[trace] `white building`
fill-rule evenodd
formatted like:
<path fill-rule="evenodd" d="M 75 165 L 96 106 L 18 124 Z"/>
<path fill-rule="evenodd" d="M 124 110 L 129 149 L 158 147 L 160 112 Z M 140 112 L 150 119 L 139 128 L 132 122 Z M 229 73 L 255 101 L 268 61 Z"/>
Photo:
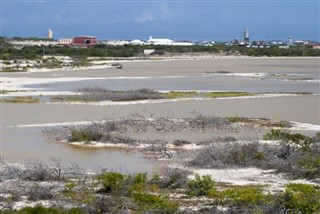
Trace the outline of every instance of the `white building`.
<path fill-rule="evenodd" d="M 16 45 L 33 46 L 43 46 L 56 45 L 59 43 L 56 41 L 40 40 L 9 40 L 8 42 L 11 44 Z"/>
<path fill-rule="evenodd" d="M 145 42 L 144 42 L 140 40 L 137 39 L 130 41 L 129 44 L 134 45 L 145 45 Z"/>
<path fill-rule="evenodd" d="M 194 44 L 191 42 L 173 42 L 172 45 L 175 46 L 191 46 Z"/>
<path fill-rule="evenodd" d="M 121 46 L 130 44 L 130 42 L 125 40 L 113 40 L 111 41 L 107 41 L 108 46 L 109 45 L 116 46 Z"/>
<path fill-rule="evenodd" d="M 61 45 L 71 45 L 73 40 L 72 38 L 61 38 L 60 40 L 59 38 L 58 44 Z"/>
<path fill-rule="evenodd" d="M 147 44 L 156 45 L 173 45 L 173 40 L 169 39 L 155 39 L 150 36 L 148 42 L 147 40 Z"/>

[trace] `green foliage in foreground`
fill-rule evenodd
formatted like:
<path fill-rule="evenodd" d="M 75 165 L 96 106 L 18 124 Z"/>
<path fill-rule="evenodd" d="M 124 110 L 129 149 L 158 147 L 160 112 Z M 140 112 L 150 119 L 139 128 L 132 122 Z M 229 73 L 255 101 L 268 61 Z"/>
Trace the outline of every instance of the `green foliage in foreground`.
<path fill-rule="evenodd" d="M 315 186 L 304 184 L 289 184 L 284 192 L 281 197 L 286 208 L 291 209 L 292 209 L 297 213 L 304 213 L 308 214 L 315 213 L 320 213 L 320 186 Z"/>
<path fill-rule="evenodd" d="M 198 176 L 188 182 L 189 186 L 187 192 L 188 195 L 193 196 L 207 196 L 207 197 L 215 200 L 217 204 L 237 206 L 239 208 L 249 208 L 255 211 L 263 213 L 268 213 L 268 211 L 261 211 L 265 208 L 272 209 L 276 211 L 281 207 L 294 213 L 305 213 L 309 214 L 314 213 L 319 213 L 320 209 L 320 186 L 317 186 L 305 184 L 289 184 L 284 192 L 280 194 L 271 195 L 270 193 L 264 193 L 262 186 L 245 185 L 243 186 L 235 186 L 219 190 L 218 189 L 215 183 L 210 176 L 207 175 L 202 177 Z"/>
<path fill-rule="evenodd" d="M 214 188 L 215 183 L 211 178 L 211 176 L 207 175 L 201 176 L 197 175 L 196 174 L 195 179 L 190 180 L 188 183 L 189 190 L 188 190 L 187 194 L 191 196 L 207 196 L 209 192 L 212 188 Z"/>
<path fill-rule="evenodd" d="M 240 206 L 256 206 L 265 204 L 269 204 L 268 205 L 272 203 L 272 195 L 268 194 L 264 194 L 262 188 L 258 186 L 245 185 L 245 186 L 232 187 L 225 190 L 219 192 L 213 189 L 209 192 L 209 197 L 214 198 L 221 200 L 221 202 L 226 203 L 231 203 Z"/>
<path fill-rule="evenodd" d="M 289 184 L 285 190 L 281 193 L 276 193 L 272 195 L 263 191 L 264 186 L 256 185 L 251 185 L 237 186 L 215 183 L 209 175 L 199 176 L 198 174 L 194 179 L 190 179 L 186 188 L 180 189 L 171 189 L 168 191 L 167 185 L 164 186 L 158 185 L 161 190 L 150 188 L 154 185 L 160 184 L 163 177 L 155 176 L 149 180 L 146 173 L 141 173 L 134 175 L 128 175 L 115 172 L 105 172 L 96 176 L 97 182 L 90 182 L 79 189 L 77 184 L 72 182 L 66 184 L 62 194 L 78 208 L 66 209 L 62 207 L 48 208 L 38 205 L 34 207 L 27 207 L 17 211 L 0 211 L 1 214 L 29 214 L 33 213 L 66 214 L 99 213 L 120 213 L 125 210 L 131 213 L 155 213 L 168 214 L 179 213 L 179 203 L 190 206 L 202 206 L 209 203 L 212 208 L 208 208 L 207 213 L 215 213 L 216 208 L 219 206 L 227 209 L 226 213 L 304 213 L 308 214 L 319 213 L 320 207 L 320 186 L 304 184 Z M 189 201 L 186 201 L 186 197 L 179 198 L 167 196 L 166 193 L 183 193 L 184 191 L 189 197 Z M 189 213 L 188 210 L 181 213 Z M 97 186 L 101 189 L 97 191 Z M 202 213 L 200 209 L 198 213 Z"/>
<path fill-rule="evenodd" d="M 100 189 L 101 193 L 111 194 L 114 196 L 126 196 L 132 199 L 138 206 L 138 211 L 144 213 L 144 212 L 161 213 L 175 213 L 179 207 L 178 203 L 172 202 L 169 199 L 169 198 L 162 195 L 152 194 L 147 191 L 153 186 L 148 182 L 147 173 L 140 173 L 133 176 L 129 175 L 124 175 L 120 173 L 114 172 L 107 172 L 101 174 L 97 176 L 98 182 L 102 184 L 104 188 Z"/>
<path fill-rule="evenodd" d="M 125 177 L 125 176 L 120 173 L 114 172 L 106 172 L 108 173 L 103 173 L 97 176 L 97 178 L 102 185 L 103 185 L 103 189 L 101 189 L 101 192 L 109 193 L 114 192 L 122 188 L 124 183 Z"/>
<path fill-rule="evenodd" d="M 231 204 L 244 206 L 264 204 L 269 202 L 272 198 L 271 195 L 263 193 L 263 188 L 260 186 L 244 185 L 246 186 L 236 186 L 228 188 L 222 190 L 218 190 L 215 182 L 211 178 L 211 176 L 207 175 L 201 176 L 197 175 L 194 179 L 189 180 L 187 194 L 190 196 L 206 196 L 212 199 L 215 199 L 218 203 L 225 204 Z"/>
<path fill-rule="evenodd" d="M 0 210 L 0 213 L 7 214 L 84 214 L 84 212 L 78 208 L 66 209 L 50 208 L 46 208 L 42 206 L 38 205 L 34 207 L 27 207 L 22 209 L 18 211 L 7 211 L 1 212 Z"/>
<path fill-rule="evenodd" d="M 139 211 L 143 213 L 147 213 L 148 211 L 151 213 L 155 213 L 170 214 L 174 213 L 178 210 L 179 206 L 180 205 L 176 202 L 172 202 L 166 197 L 160 195 L 156 195 L 147 193 L 137 193 L 133 194 L 133 196 L 134 201 L 138 204 L 140 208 Z"/>

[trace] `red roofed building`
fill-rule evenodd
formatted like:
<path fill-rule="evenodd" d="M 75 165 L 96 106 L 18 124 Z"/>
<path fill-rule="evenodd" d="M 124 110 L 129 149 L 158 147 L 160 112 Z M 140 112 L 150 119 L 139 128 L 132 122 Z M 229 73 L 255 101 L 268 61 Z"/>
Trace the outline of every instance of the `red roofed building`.
<path fill-rule="evenodd" d="M 75 46 L 87 46 L 99 44 L 98 43 L 97 37 L 89 36 L 80 36 L 78 37 L 74 37 L 72 43 Z"/>

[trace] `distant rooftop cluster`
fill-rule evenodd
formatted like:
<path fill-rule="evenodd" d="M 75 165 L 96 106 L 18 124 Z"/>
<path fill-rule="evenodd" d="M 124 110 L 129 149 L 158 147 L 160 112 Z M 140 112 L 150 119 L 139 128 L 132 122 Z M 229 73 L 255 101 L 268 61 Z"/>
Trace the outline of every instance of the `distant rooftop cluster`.
<path fill-rule="evenodd" d="M 272 40 L 255 40 L 251 41 L 249 35 L 249 31 L 247 27 L 243 30 L 243 39 L 241 40 L 235 39 L 231 41 L 226 42 L 204 41 L 193 42 L 189 41 L 175 41 L 171 39 L 167 38 L 153 38 L 151 35 L 148 40 L 142 40 L 138 39 L 130 40 L 100 40 L 100 42 L 96 36 L 76 36 L 72 38 L 61 38 L 58 40 L 53 40 L 53 32 L 50 28 L 48 31 L 48 39 L 16 39 L 14 38 L 9 41 L 10 43 L 20 45 L 33 45 L 46 46 L 51 45 L 68 46 L 72 46 L 85 47 L 100 44 L 105 44 L 113 46 L 134 45 L 152 45 L 175 46 L 190 46 L 194 45 L 211 46 L 215 45 L 216 43 L 223 44 L 229 46 L 244 46 L 250 48 L 267 48 L 273 46 L 279 46 L 279 48 L 288 48 L 291 46 L 311 46 L 315 49 L 320 49 L 320 43 L 301 40 L 294 41 L 292 37 L 288 37 L 288 41 Z"/>

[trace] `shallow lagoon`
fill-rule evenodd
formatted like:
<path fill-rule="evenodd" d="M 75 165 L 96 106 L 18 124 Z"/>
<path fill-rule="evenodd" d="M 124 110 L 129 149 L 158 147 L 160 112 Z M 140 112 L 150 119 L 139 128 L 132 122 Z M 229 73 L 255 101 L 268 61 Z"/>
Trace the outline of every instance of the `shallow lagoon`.
<path fill-rule="evenodd" d="M 92 87 L 97 86 L 115 90 L 124 90 L 142 88 L 151 88 L 157 90 L 197 90 L 271 92 L 311 92 L 318 95 L 306 95 L 263 98 L 248 98 L 197 100 L 170 102 L 151 104 L 140 104 L 108 106 L 53 104 L 38 103 L 34 104 L 22 104 L 1 103 L 2 111 L 2 135 L 1 139 L 2 147 L 2 157 L 7 160 L 25 163 L 33 159 L 49 162 L 52 157 L 61 158 L 65 164 L 76 162 L 83 167 L 95 169 L 101 167 L 123 172 L 134 172 L 151 171 L 155 170 L 153 161 L 144 159 L 141 155 L 133 152 L 105 149 L 85 149 L 58 143 L 49 142 L 40 135 L 41 124 L 85 121 L 109 118 L 120 118 L 129 116 L 133 113 L 154 113 L 158 115 L 167 115 L 169 111 L 175 117 L 188 117 L 196 112 L 207 115 L 226 116 L 262 117 L 277 120 L 286 120 L 320 125 L 320 108 L 319 59 L 308 58 L 304 59 L 271 59 L 267 58 L 245 59 L 236 60 L 232 59 L 197 60 L 140 62 L 124 62 L 124 69 L 118 70 L 59 71 L 18 74 L 3 74 L 4 77 L 52 78 L 58 82 L 53 83 L 34 85 L 26 85 L 31 88 L 41 87 L 41 90 L 72 90 L 83 87 Z M 76 82 L 59 82 L 59 77 L 85 77 L 106 78 L 95 80 L 87 80 Z M 38 127 L 24 128 L 16 127 L 22 125 L 38 124 Z M 216 73 L 220 71 L 233 72 L 237 75 Z M 306 80 L 291 80 L 298 77 Z M 136 77 L 126 79 L 118 77 Z"/>

